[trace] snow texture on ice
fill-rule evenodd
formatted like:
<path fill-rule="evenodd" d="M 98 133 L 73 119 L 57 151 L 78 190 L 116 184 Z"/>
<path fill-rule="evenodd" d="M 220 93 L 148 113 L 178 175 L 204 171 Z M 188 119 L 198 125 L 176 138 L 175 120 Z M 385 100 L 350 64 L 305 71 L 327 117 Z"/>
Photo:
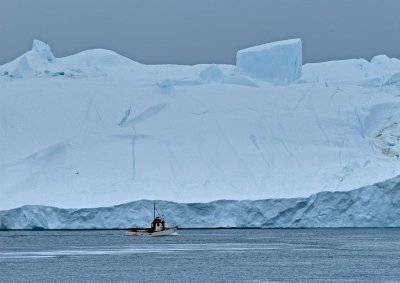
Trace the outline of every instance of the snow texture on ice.
<path fill-rule="evenodd" d="M 208 82 L 218 81 L 223 79 L 225 76 L 223 72 L 217 65 L 213 64 L 213 65 L 208 66 L 203 70 L 200 73 L 200 77 L 203 81 Z"/>
<path fill-rule="evenodd" d="M 379 55 L 370 60 L 356 59 L 307 64 L 303 66 L 300 78 L 288 85 L 275 85 L 239 70 L 236 66 L 217 64 L 187 66 L 181 65 L 145 65 L 135 62 L 112 51 L 99 49 L 85 51 L 63 58 L 54 58 L 49 46 L 36 41 L 32 49 L 15 60 L 0 67 L 0 210 L 9 209 L 29 204 L 72 208 L 109 206 L 141 199 L 163 199 L 182 203 L 207 202 L 219 199 L 252 199 L 305 197 L 323 190 L 345 191 L 375 183 L 400 174 L 400 60 Z M 295 61 L 295 52 L 287 54 L 281 42 L 264 47 L 255 47 L 253 55 L 263 55 L 265 49 L 268 56 L 277 51 L 274 64 L 278 64 L 282 52 Z M 295 65 L 291 71 L 282 71 L 280 79 L 295 78 Z M 261 71 L 269 66 L 257 64 Z M 287 47 L 297 45 L 295 39 Z"/>

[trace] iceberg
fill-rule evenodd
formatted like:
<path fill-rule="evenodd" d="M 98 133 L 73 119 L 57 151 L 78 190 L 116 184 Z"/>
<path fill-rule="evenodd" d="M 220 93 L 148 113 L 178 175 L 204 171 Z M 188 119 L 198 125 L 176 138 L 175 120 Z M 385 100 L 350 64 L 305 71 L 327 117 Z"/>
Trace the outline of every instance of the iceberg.
<path fill-rule="evenodd" d="M 191 66 L 179 65 L 144 65 L 109 50 L 98 49 L 85 51 L 62 58 L 55 58 L 49 45 L 35 41 L 32 49 L 11 62 L 0 67 L 0 211 L 28 205 L 38 205 L 71 209 L 105 207 L 142 199 L 160 199 L 178 203 L 211 203 L 219 199 L 243 200 L 274 199 L 305 197 L 323 191 L 346 191 L 376 183 L 400 174 L 400 104 L 398 91 L 400 68 L 399 60 L 379 54 L 371 60 L 355 59 L 307 64 L 301 67 L 300 40 L 289 40 L 255 48 L 250 52 L 239 52 L 250 59 L 259 56 L 262 60 L 253 63 L 256 68 L 254 73 L 244 65 L 204 64 Z M 263 74 L 268 78 L 271 66 L 279 71 L 277 83 L 256 77 Z M 20 78 L 9 76 L 17 68 Z M 272 66 L 260 61 L 271 57 Z M 282 65 L 282 70 L 273 65 Z"/>
<path fill-rule="evenodd" d="M 252 200 L 235 201 L 231 200 L 220 200 L 207 203 L 181 203 L 162 201 L 158 201 L 158 207 L 168 218 L 169 223 L 177 225 L 181 228 L 242 228 L 246 227 L 257 228 L 306 228 L 329 227 L 400 227 L 400 176 L 386 181 L 351 191 L 341 192 L 322 192 L 314 194 L 307 198 Z M 116 206 L 86 209 L 63 209 L 45 206 L 26 206 L 0 212 L 0 229 L 110 229 L 136 227 L 147 227 L 152 219 L 152 201 L 146 200 L 140 200 Z"/>
<path fill-rule="evenodd" d="M 301 77 L 302 69 L 302 43 L 300 39 L 290 39 L 292 40 L 287 40 L 264 44 L 259 46 L 252 47 L 238 51 L 236 58 L 236 66 L 238 71 L 258 79 L 277 84 L 288 84 L 296 80 Z"/>

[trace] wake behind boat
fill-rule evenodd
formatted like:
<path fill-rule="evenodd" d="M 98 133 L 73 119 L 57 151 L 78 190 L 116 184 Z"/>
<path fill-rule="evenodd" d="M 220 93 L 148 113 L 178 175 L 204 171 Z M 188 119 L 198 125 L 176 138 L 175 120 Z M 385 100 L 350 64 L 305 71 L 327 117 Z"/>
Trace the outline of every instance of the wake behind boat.
<path fill-rule="evenodd" d="M 150 228 L 133 228 L 127 229 L 126 234 L 126 235 L 131 236 L 163 236 L 170 235 L 176 232 L 177 231 L 177 227 L 175 226 L 171 227 L 167 227 L 163 216 L 160 215 L 156 216 L 156 209 L 155 202 L 154 200 L 153 216 L 153 220 Z"/>

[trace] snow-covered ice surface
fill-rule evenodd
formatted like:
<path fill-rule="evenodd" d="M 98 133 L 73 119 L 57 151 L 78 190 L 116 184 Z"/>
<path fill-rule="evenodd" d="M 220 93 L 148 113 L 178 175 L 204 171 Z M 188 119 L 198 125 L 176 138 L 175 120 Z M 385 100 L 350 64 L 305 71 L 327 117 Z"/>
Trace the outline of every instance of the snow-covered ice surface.
<path fill-rule="evenodd" d="M 206 203 L 182 203 L 158 201 L 157 205 L 161 213 L 165 214 L 170 224 L 175 224 L 182 228 L 250 227 L 261 227 L 266 228 L 287 227 L 400 227 L 400 175 L 384 182 L 350 191 L 340 192 L 321 192 L 305 198 L 257 200 L 253 201 L 245 200 L 240 201 L 228 200 L 222 200 Z M 93 229 L 112 228 L 149 227 L 152 217 L 152 201 L 140 200 L 125 204 L 103 208 L 79 209 L 62 209 L 45 206 L 26 206 L 6 211 L 0 211 L 0 229 Z"/>
<path fill-rule="evenodd" d="M 275 84 L 259 79 L 270 66 L 258 66 L 260 74 L 242 73 L 236 66 L 219 64 L 187 66 L 173 65 L 144 65 L 107 50 L 89 50 L 64 58 L 55 58 L 49 46 L 36 40 L 32 49 L 14 61 L 0 67 L 0 209 L 5 210 L 29 204 L 73 208 L 110 206 L 142 199 L 159 199 L 177 202 L 208 202 L 220 199 L 249 200 L 272 198 L 306 197 L 320 191 L 345 191 L 379 182 L 400 174 L 399 146 L 400 128 L 400 60 L 382 55 L 374 57 L 371 62 L 361 59 L 307 64 L 302 67 L 301 77 L 287 85 Z M 290 73 L 282 75 L 295 79 Z"/>

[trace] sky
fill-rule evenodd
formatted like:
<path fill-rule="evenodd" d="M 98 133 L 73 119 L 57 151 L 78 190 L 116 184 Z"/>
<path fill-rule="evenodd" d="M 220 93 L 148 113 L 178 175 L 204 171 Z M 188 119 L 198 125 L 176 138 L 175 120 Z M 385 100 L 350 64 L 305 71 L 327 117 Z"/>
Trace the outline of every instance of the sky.
<path fill-rule="evenodd" d="M 353 58 L 363 58 L 368 59 L 378 54 L 386 54 L 391 57 L 400 58 L 400 0 L 394 0 L 83 0 L 0 0 L 0 65 L 10 61 L 30 49 L 33 39 L 40 39 L 50 45 L 56 57 L 63 57 L 88 49 L 101 48 L 113 50 L 136 61 L 147 64 L 179 64 L 218 63 L 234 64 L 237 50 L 273 41 L 294 38 L 301 38 L 303 42 L 303 63 Z"/>

